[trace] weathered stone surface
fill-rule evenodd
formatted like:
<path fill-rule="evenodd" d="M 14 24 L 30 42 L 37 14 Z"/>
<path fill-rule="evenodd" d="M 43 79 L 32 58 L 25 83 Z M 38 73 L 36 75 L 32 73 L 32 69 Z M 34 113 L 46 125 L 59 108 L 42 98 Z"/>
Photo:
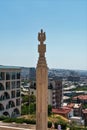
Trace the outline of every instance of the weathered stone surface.
<path fill-rule="evenodd" d="M 44 42 L 46 38 L 45 33 L 44 34 L 42 29 L 40 34 L 39 32 L 38 35 L 38 40 L 40 41 L 40 45 L 38 45 L 39 58 L 38 61 L 36 71 L 36 89 L 37 93 L 36 102 L 36 130 L 47 130 L 47 119 L 48 115 L 47 113 L 48 107 L 47 109 L 48 105 L 47 102 L 47 98 L 48 82 L 48 70 L 45 57 L 46 47 L 46 45 L 42 42 Z"/>

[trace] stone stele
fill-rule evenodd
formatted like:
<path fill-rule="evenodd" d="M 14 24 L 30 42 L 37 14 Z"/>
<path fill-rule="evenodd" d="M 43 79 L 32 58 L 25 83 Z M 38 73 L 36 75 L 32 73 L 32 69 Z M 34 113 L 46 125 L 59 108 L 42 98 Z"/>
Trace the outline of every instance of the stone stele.
<path fill-rule="evenodd" d="M 46 44 L 44 44 L 45 39 L 46 41 L 45 31 L 44 33 L 42 29 L 40 33 L 38 33 L 38 39 L 40 43 L 38 46 L 39 57 L 38 60 L 36 71 L 36 92 L 37 90 L 36 99 L 36 130 L 47 130 L 47 125 L 48 111 L 47 113 L 48 109 L 47 97 L 48 89 L 48 68 L 46 62 L 45 56 L 46 48 Z"/>

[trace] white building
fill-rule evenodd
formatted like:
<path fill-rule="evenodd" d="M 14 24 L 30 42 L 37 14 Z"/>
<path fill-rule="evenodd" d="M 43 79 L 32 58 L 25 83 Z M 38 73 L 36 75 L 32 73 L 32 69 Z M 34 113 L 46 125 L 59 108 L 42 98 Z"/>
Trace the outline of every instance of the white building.
<path fill-rule="evenodd" d="M 0 64 L 0 116 L 3 115 L 11 117 L 16 117 L 20 115 L 21 113 L 21 104 L 20 89 L 20 68 L 16 67 L 6 66 L 1 66 Z"/>

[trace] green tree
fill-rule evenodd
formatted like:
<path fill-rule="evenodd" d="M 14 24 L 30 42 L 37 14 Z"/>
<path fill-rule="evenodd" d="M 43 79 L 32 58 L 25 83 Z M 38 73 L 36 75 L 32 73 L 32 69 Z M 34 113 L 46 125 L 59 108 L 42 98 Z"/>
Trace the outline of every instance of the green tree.
<path fill-rule="evenodd" d="M 49 117 L 52 113 L 52 106 L 50 105 L 48 105 L 48 115 Z"/>
<path fill-rule="evenodd" d="M 36 96 L 32 94 L 33 95 L 26 95 L 22 96 L 22 103 L 26 103 L 30 104 L 31 103 L 35 103 L 36 101 Z"/>
<path fill-rule="evenodd" d="M 75 121 L 71 121 L 70 124 L 70 130 L 75 130 L 76 122 Z"/>
<path fill-rule="evenodd" d="M 30 103 L 29 108 L 29 113 L 31 114 L 35 114 L 36 112 L 36 103 Z"/>
<path fill-rule="evenodd" d="M 21 114 L 24 115 L 28 114 L 29 112 L 29 106 L 28 106 L 24 104 L 24 105 L 21 106 Z"/>
<path fill-rule="evenodd" d="M 29 101 L 29 95 L 23 95 L 22 98 L 22 103 L 30 102 Z"/>
<path fill-rule="evenodd" d="M 36 96 L 32 94 L 29 96 L 29 99 L 30 103 L 35 103 L 36 101 Z"/>

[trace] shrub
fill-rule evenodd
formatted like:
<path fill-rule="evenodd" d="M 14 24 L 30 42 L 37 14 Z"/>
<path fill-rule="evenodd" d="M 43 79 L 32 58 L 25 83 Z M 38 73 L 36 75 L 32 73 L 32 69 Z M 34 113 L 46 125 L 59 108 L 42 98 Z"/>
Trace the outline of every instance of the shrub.
<path fill-rule="evenodd" d="M 61 122 L 56 122 L 54 123 L 55 129 L 57 129 L 59 124 L 61 125 L 61 129 L 65 130 L 67 126 L 67 123 L 65 122 L 59 121 Z"/>
<path fill-rule="evenodd" d="M 36 124 L 36 121 L 35 120 L 25 119 L 24 118 L 24 123 L 31 124 Z"/>
<path fill-rule="evenodd" d="M 24 123 L 24 119 L 22 118 L 18 118 L 14 121 L 17 123 Z"/>
<path fill-rule="evenodd" d="M 11 118 L 7 117 L 5 118 L 4 118 L 3 122 L 13 122 Z"/>
<path fill-rule="evenodd" d="M 4 116 L 0 116 L 0 121 L 2 121 L 7 117 Z"/>
<path fill-rule="evenodd" d="M 30 120 L 30 124 L 36 124 L 36 121 L 34 120 Z"/>
<path fill-rule="evenodd" d="M 58 124 L 60 123 L 56 122 L 54 124 L 56 130 L 58 128 Z"/>
<path fill-rule="evenodd" d="M 48 121 L 48 128 L 51 128 L 52 126 L 52 122 L 50 121 Z"/>
<path fill-rule="evenodd" d="M 23 123 L 32 124 L 36 124 L 36 120 L 31 119 L 33 120 L 29 119 L 19 118 L 13 118 L 1 116 L 0 119 L 1 120 L 4 122 L 10 122 Z"/>

